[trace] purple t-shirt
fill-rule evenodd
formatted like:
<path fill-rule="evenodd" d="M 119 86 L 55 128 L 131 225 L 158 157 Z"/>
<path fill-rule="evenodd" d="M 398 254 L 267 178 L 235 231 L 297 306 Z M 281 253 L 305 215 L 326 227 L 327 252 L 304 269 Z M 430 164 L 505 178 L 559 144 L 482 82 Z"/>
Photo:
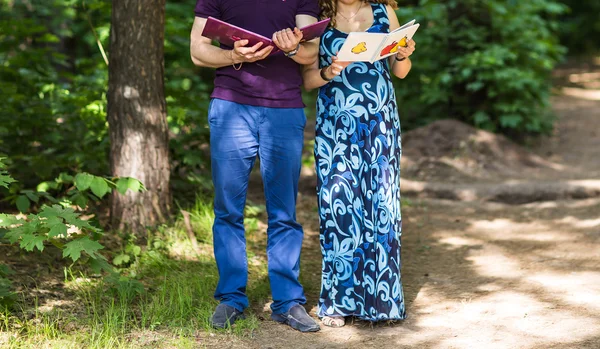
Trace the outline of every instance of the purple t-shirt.
<path fill-rule="evenodd" d="M 281 51 L 262 60 L 252 63 L 244 63 L 240 70 L 235 70 L 231 65 L 217 69 L 214 84 L 214 90 L 211 97 L 249 105 L 280 108 L 301 108 L 305 106 L 302 101 L 300 87 L 302 83 L 302 79 L 299 65 L 290 58 L 284 56 Z M 195 11 L 196 16 L 206 18 L 210 16 L 265 36 L 271 38 L 274 32 L 287 28 L 294 28 L 296 24 L 295 15 L 308 15 L 318 18 L 319 11 L 318 0 L 197 0 Z"/>

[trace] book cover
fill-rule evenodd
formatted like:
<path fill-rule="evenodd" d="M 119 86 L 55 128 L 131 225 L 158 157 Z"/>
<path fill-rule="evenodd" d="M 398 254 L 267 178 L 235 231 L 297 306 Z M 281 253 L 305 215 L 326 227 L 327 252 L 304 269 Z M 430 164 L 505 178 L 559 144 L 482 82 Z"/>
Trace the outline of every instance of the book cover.
<path fill-rule="evenodd" d="M 271 54 L 278 52 L 279 50 L 271 39 L 254 32 L 245 29 L 228 23 L 212 17 L 208 17 L 202 35 L 213 40 L 217 41 L 222 45 L 230 48 L 234 46 L 234 42 L 240 40 L 245 39 L 249 41 L 247 46 L 252 46 L 260 42 L 264 43 L 261 49 L 268 46 L 275 46 Z M 304 27 L 299 29 L 303 32 L 303 37 L 302 41 L 309 41 L 322 35 L 329 23 L 330 19 L 329 18 Z"/>
<path fill-rule="evenodd" d="M 399 47 L 406 47 L 408 41 L 412 38 L 419 27 L 419 24 L 415 24 L 414 20 L 405 24 L 399 28 L 389 33 L 353 32 L 349 34 L 337 55 L 339 61 L 345 61 L 354 62 L 363 61 L 372 63 L 378 60 L 386 58 L 396 53 Z"/>

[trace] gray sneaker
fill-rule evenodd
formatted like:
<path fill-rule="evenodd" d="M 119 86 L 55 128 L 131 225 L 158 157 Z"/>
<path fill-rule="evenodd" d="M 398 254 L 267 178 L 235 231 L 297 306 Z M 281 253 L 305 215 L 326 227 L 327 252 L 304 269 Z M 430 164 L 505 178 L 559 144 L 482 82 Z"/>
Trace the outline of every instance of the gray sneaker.
<path fill-rule="evenodd" d="M 210 325 L 215 328 L 219 329 L 223 329 L 232 326 L 236 320 L 245 318 L 244 314 L 233 307 L 229 306 L 225 304 L 221 303 L 216 307 L 215 311 L 210 319 Z"/>
<path fill-rule="evenodd" d="M 281 314 L 272 314 L 271 317 L 273 320 L 283 324 L 286 324 L 295 329 L 302 332 L 315 332 L 320 330 L 320 327 L 314 319 L 308 315 L 306 311 L 303 306 L 299 305 L 294 305 L 288 312 Z"/>

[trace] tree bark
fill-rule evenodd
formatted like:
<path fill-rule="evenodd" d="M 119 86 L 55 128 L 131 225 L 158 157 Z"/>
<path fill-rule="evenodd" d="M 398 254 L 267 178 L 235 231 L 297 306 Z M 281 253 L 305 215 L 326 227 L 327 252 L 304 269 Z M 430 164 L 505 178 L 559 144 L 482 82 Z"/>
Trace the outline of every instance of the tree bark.
<path fill-rule="evenodd" d="M 166 220 L 170 211 L 171 201 L 169 186 L 170 166 L 169 162 L 168 131 L 166 116 L 166 104 L 164 90 L 164 46 L 165 0 L 114 0 L 112 6 L 109 59 L 108 116 L 111 145 L 111 171 L 114 176 L 136 178 L 145 185 L 148 191 L 137 193 L 128 192 L 125 196 L 114 192 L 111 204 L 111 220 L 113 228 L 132 231 L 143 235 L 146 227 L 153 226 Z"/>

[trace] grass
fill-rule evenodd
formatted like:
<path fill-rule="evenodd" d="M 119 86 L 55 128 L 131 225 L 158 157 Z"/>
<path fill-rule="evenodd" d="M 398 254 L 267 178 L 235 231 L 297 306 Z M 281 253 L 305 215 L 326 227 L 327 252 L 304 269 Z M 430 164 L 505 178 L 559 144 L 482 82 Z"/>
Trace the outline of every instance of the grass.
<path fill-rule="evenodd" d="M 113 348 L 202 347 L 208 341 L 250 337 L 259 326 L 259 316 L 270 297 L 265 248 L 264 207 L 250 203 L 246 210 L 247 241 L 249 264 L 249 276 L 248 293 L 252 308 L 247 311 L 247 319 L 239 322 L 231 329 L 218 331 L 209 327 L 208 320 L 217 303 L 212 296 L 218 280 L 218 274 L 212 254 L 212 206 L 205 201 L 200 200 L 189 210 L 191 224 L 199 242 L 199 249 L 193 249 L 181 218 L 170 226 L 162 227 L 149 241 L 147 248 L 130 256 L 129 265 L 122 269 L 122 273 L 131 277 L 112 280 L 92 277 L 67 270 L 65 278 L 65 302 L 51 307 L 43 306 L 35 299 L 26 299 L 23 294 L 12 311 L 6 310 L 0 312 L 0 348 Z M 139 282 L 143 283 L 143 291 L 139 287 Z"/>

